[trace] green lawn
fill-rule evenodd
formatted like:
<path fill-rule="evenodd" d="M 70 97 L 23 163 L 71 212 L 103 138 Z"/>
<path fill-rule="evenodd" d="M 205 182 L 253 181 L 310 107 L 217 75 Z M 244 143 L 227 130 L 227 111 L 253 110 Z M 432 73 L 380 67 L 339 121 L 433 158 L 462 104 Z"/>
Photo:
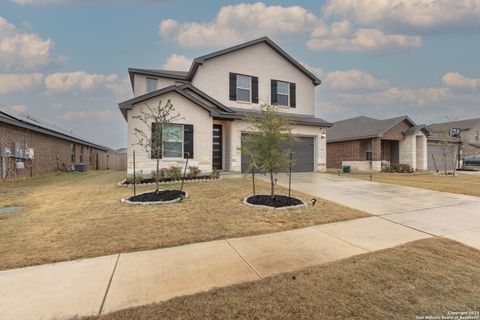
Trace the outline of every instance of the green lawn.
<path fill-rule="evenodd" d="M 0 208 L 15 205 L 24 207 L 14 213 L 0 214 L 0 270 L 66 260 L 165 247 L 218 239 L 267 233 L 368 216 L 368 214 L 319 199 L 316 206 L 292 210 L 268 211 L 245 206 L 240 200 L 251 193 L 251 179 L 224 179 L 219 181 L 203 182 L 185 184 L 185 189 L 191 196 L 183 203 L 160 206 L 131 206 L 120 203 L 120 199 L 132 195 L 132 189 L 115 185 L 125 176 L 122 172 L 92 171 L 85 173 L 63 173 L 0 184 Z M 262 181 L 257 181 L 258 192 L 268 192 L 268 184 Z M 311 196 L 293 192 L 294 195 L 309 201 Z M 139 192 L 153 190 L 154 186 L 139 188 Z M 175 188 L 179 185 L 168 185 L 163 188 Z"/>

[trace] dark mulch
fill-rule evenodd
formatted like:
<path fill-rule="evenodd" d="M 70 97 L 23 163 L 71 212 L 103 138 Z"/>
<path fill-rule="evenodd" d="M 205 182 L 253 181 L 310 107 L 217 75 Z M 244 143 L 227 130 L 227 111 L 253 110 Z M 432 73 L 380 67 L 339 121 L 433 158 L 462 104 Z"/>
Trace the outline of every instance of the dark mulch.
<path fill-rule="evenodd" d="M 277 208 L 297 205 L 304 204 L 301 200 L 297 198 L 280 195 L 275 195 L 273 198 L 269 195 L 257 195 L 251 196 L 245 200 L 250 204 L 257 205 L 261 205 L 273 207 Z"/>
<path fill-rule="evenodd" d="M 132 202 L 150 202 L 159 201 L 157 202 L 171 201 L 177 199 L 181 197 L 185 197 L 186 193 L 182 191 L 178 190 L 161 190 L 158 192 L 153 192 L 145 193 L 138 195 L 130 197 L 128 200 Z"/>
<path fill-rule="evenodd" d="M 184 181 L 198 180 L 202 180 L 206 179 L 210 180 L 214 180 L 218 179 L 217 177 L 213 177 L 209 175 L 202 175 L 204 176 L 188 177 L 183 177 Z M 154 178 L 143 178 L 136 184 L 145 184 L 154 183 L 156 182 Z M 180 179 L 164 178 L 160 178 L 159 181 L 160 183 L 165 182 L 169 182 L 176 181 L 180 182 L 182 180 Z M 133 181 L 128 181 L 128 180 L 123 182 L 124 185 L 128 185 L 132 184 L 133 186 Z"/>

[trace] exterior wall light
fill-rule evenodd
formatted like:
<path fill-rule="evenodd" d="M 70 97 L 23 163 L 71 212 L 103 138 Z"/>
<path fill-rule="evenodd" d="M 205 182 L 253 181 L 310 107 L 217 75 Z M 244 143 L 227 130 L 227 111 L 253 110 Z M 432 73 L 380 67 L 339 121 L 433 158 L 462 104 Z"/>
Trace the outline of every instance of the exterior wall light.
<path fill-rule="evenodd" d="M 325 139 L 326 138 L 326 134 L 324 131 L 321 135 L 321 139 Z"/>

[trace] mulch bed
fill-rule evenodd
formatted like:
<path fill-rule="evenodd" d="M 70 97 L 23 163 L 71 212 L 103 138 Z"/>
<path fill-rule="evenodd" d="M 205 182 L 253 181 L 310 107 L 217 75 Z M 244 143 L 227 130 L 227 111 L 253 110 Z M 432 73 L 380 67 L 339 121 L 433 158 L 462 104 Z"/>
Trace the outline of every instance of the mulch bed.
<path fill-rule="evenodd" d="M 270 195 L 254 195 L 256 196 L 251 196 L 246 199 L 247 203 L 254 205 L 266 206 L 276 208 L 288 207 L 292 206 L 303 205 L 304 203 L 303 201 L 297 198 L 280 195 L 276 195 L 272 198 Z"/>
<path fill-rule="evenodd" d="M 129 198 L 127 199 L 131 202 L 163 202 L 170 201 L 185 197 L 186 193 L 184 191 L 176 190 L 161 190 L 158 192 L 151 192 L 140 194 Z"/>

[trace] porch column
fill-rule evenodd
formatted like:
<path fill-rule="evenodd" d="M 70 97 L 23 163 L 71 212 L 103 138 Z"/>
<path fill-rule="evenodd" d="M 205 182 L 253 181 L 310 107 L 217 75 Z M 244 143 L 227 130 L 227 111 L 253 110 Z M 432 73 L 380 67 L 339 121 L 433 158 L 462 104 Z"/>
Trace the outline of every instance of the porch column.
<path fill-rule="evenodd" d="M 416 169 L 420 171 L 426 171 L 427 169 L 427 164 L 428 160 L 427 153 L 427 137 L 423 134 L 416 136 Z"/>
<path fill-rule="evenodd" d="M 402 139 L 399 143 L 399 163 L 402 164 L 406 164 L 410 166 L 413 170 L 416 170 L 417 166 L 416 145 L 416 136 L 414 135 L 406 135 L 403 140 Z"/>

